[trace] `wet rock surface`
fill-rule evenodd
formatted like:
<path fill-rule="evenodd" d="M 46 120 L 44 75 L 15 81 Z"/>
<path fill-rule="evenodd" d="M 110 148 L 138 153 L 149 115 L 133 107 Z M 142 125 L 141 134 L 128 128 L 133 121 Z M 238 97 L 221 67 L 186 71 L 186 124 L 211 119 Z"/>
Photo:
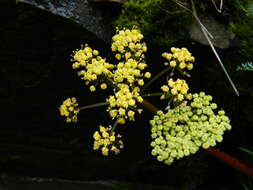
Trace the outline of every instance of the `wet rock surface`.
<path fill-rule="evenodd" d="M 235 38 L 235 34 L 231 31 L 226 28 L 225 25 L 220 23 L 210 16 L 201 16 L 200 19 L 201 22 L 205 27 L 211 36 L 209 36 L 210 39 L 214 46 L 222 49 L 229 48 L 231 45 L 232 40 Z M 199 24 L 197 22 L 193 22 L 189 28 L 189 32 L 191 39 L 192 39 L 204 45 L 209 45 L 209 44 L 202 31 Z"/>
<path fill-rule="evenodd" d="M 0 177 L 1 183 L 0 181 L 0 186 L 1 190 L 24 189 L 30 190 L 34 189 L 38 190 L 42 190 L 49 189 L 47 190 L 56 189 L 67 190 L 71 189 L 72 190 L 84 190 L 82 189 L 89 190 L 129 190 L 127 189 L 136 190 L 154 190 L 152 189 L 161 190 L 176 190 L 176 187 L 171 187 L 155 185 L 143 184 L 132 183 L 116 181 L 101 181 L 103 180 L 97 181 L 79 181 L 67 180 L 51 178 L 50 179 L 35 177 L 29 177 L 10 175 L 2 174 Z"/>
<path fill-rule="evenodd" d="M 34 0 L 18 0 L 17 2 L 28 4 L 40 9 L 45 10 L 49 12 L 63 17 L 81 25 L 86 29 L 94 34 L 99 38 L 105 41 L 109 42 L 111 38 L 113 30 L 110 24 L 114 17 L 112 16 L 120 12 L 120 8 L 121 4 L 118 2 L 109 2 L 106 6 L 105 3 L 107 2 L 96 2 L 92 0 L 61 0 L 57 1 L 51 0 L 44 0 L 40 1 Z M 114 7 L 109 12 L 108 7 Z M 113 9 L 113 14 L 112 12 Z"/>

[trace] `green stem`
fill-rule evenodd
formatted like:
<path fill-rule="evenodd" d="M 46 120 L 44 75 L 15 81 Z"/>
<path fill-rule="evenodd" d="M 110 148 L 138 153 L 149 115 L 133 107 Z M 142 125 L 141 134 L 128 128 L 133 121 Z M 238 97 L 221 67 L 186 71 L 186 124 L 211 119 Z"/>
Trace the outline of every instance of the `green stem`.
<path fill-rule="evenodd" d="M 141 93 L 147 88 L 160 77 L 171 69 L 170 67 L 169 67 L 165 69 L 152 78 L 149 82 L 144 85 L 141 91 Z"/>
<path fill-rule="evenodd" d="M 118 87 L 114 84 L 113 80 L 109 79 L 111 78 L 106 77 L 106 79 L 111 87 L 113 88 L 117 88 Z"/>
<path fill-rule="evenodd" d="M 110 136 L 111 136 L 116 127 L 118 123 L 118 121 L 117 119 L 114 123 L 112 128 L 110 132 Z"/>
<path fill-rule="evenodd" d="M 104 106 L 110 104 L 107 102 L 101 102 L 99 103 L 93 104 L 85 106 L 80 107 L 79 109 L 80 111 L 83 110 L 97 107 Z"/>
<path fill-rule="evenodd" d="M 157 93 L 150 93 L 142 95 L 140 96 L 145 97 L 149 97 L 160 96 L 164 93 L 160 92 L 155 92 Z"/>

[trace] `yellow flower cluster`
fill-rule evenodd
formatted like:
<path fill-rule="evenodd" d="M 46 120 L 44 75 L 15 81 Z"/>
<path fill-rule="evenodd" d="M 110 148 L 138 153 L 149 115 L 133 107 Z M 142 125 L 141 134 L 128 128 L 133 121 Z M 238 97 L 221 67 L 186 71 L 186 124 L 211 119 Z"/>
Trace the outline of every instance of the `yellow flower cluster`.
<path fill-rule="evenodd" d="M 76 98 L 72 97 L 74 98 L 70 98 L 66 99 L 60 107 L 59 110 L 61 115 L 66 117 L 66 122 L 77 122 L 77 114 L 79 113 L 78 104 L 76 100 Z"/>
<path fill-rule="evenodd" d="M 118 83 L 122 83 L 125 80 L 132 86 L 135 81 L 139 86 L 143 86 L 145 81 L 141 78 L 150 78 L 152 73 L 148 72 L 147 71 L 144 75 L 142 72 L 147 66 L 147 65 L 143 59 L 144 58 L 145 58 L 144 54 L 147 50 L 146 44 L 140 42 L 143 38 L 143 36 L 140 31 L 136 29 L 132 29 L 132 30 L 127 29 L 125 30 L 121 30 L 115 35 L 114 35 L 112 39 L 113 41 L 111 48 L 113 52 L 116 52 L 116 56 L 115 54 L 116 59 L 120 61 L 117 66 L 117 68 L 113 74 L 113 78 L 114 82 Z"/>
<path fill-rule="evenodd" d="M 144 54 L 147 50 L 146 44 L 141 42 L 143 36 L 138 29 L 133 29 L 131 30 L 127 29 L 120 31 L 112 38 L 113 42 L 111 47 L 113 52 L 116 52 L 115 58 L 120 61 L 113 72 L 112 79 L 113 82 L 116 87 L 114 90 L 114 95 L 110 96 L 107 100 L 109 104 L 108 111 L 112 119 L 116 118 L 118 123 L 124 124 L 126 120 L 134 121 L 136 111 L 140 113 L 142 110 L 137 108 L 136 102 L 141 103 L 143 100 L 139 93 L 140 89 L 139 87 L 144 85 L 144 78 L 150 78 L 152 73 L 148 72 L 143 73 L 143 70 L 148 66 L 142 58 L 145 58 Z"/>
<path fill-rule="evenodd" d="M 140 60 L 145 57 L 143 53 L 147 51 L 147 48 L 145 43 L 140 43 L 140 42 L 143 38 L 143 36 L 140 31 L 136 29 L 132 29 L 132 30 L 127 29 L 125 30 L 121 30 L 115 35 L 114 35 L 112 39 L 113 41 L 111 48 L 113 52 L 119 52 L 114 56 L 119 60 L 123 59 L 127 60 L 130 58 L 137 59 L 135 60 Z"/>
<path fill-rule="evenodd" d="M 191 54 L 186 48 L 178 48 L 172 47 L 171 49 L 171 53 L 168 53 L 166 52 L 161 55 L 169 62 L 165 62 L 165 66 L 169 66 L 175 68 L 181 69 L 181 70 L 185 69 L 192 70 L 193 68 L 193 64 L 192 64 L 195 60 L 195 59 Z"/>
<path fill-rule="evenodd" d="M 93 148 L 94 150 L 98 150 L 101 149 L 102 155 L 107 156 L 109 153 L 109 151 L 118 154 L 123 147 L 123 142 L 121 139 L 120 141 L 121 135 L 117 134 L 119 135 L 115 136 L 115 132 L 111 132 L 112 128 L 110 125 L 108 128 L 101 126 L 98 128 L 100 128 L 98 132 L 97 130 L 93 135 L 94 140 L 94 144 Z"/>
<path fill-rule="evenodd" d="M 87 44 L 86 44 L 84 48 L 81 49 L 74 52 L 74 56 L 73 57 L 75 62 L 72 64 L 73 69 L 77 69 L 81 68 L 81 69 L 78 73 L 78 75 L 82 77 L 80 78 L 86 81 L 86 83 L 84 84 L 88 85 L 92 82 L 97 80 L 99 76 L 112 76 L 112 72 L 110 70 L 115 67 L 114 66 L 114 65 L 107 63 L 105 59 L 102 59 L 99 55 L 98 57 L 99 52 L 96 50 L 91 49 Z M 107 87 L 105 83 L 101 84 L 101 89 L 106 89 Z M 92 92 L 96 90 L 95 86 L 91 85 L 90 89 Z"/>
<path fill-rule="evenodd" d="M 188 85 L 185 80 L 177 79 L 175 82 L 172 78 L 167 81 L 167 85 L 163 85 L 161 88 L 164 93 L 164 94 L 159 98 L 164 99 L 167 97 L 173 96 L 174 98 L 173 100 L 177 102 L 182 102 L 185 98 L 189 100 L 192 98 L 192 94 L 188 93 L 189 88 Z"/>
<path fill-rule="evenodd" d="M 132 59 L 129 59 L 124 62 L 119 62 L 117 66 L 117 68 L 113 74 L 113 79 L 115 83 L 122 83 L 125 79 L 129 84 L 131 87 L 135 81 L 139 86 L 143 86 L 144 84 L 144 80 L 141 78 L 149 78 L 151 77 L 151 73 L 149 72 L 144 73 L 146 74 L 142 74 L 141 71 L 145 69 L 146 66 L 147 68 L 147 64 L 141 62 L 139 63 L 135 60 L 131 58 Z"/>
<path fill-rule="evenodd" d="M 124 124 L 126 119 L 131 120 L 129 121 L 134 121 L 134 117 L 136 109 L 139 113 L 143 110 L 137 108 L 136 102 L 137 104 L 137 102 L 141 103 L 143 100 L 139 93 L 140 91 L 139 87 L 134 87 L 132 91 L 131 91 L 129 86 L 126 84 L 121 83 L 123 84 L 118 84 L 118 86 L 119 90 L 115 91 L 115 95 L 111 95 L 106 101 L 110 104 L 107 110 L 112 118 L 112 119 L 117 118 L 119 124 Z"/>

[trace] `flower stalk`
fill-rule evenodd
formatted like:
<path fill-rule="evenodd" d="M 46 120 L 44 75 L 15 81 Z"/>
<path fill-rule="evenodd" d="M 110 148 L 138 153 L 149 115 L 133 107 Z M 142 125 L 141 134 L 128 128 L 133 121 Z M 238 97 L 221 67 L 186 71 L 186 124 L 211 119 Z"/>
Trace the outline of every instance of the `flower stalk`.
<path fill-rule="evenodd" d="M 101 102 L 99 103 L 93 104 L 80 107 L 79 109 L 80 111 L 83 110 L 97 107 L 105 106 L 109 104 L 108 102 Z"/>
<path fill-rule="evenodd" d="M 148 82 L 145 84 L 141 90 L 141 93 L 145 90 L 153 83 L 164 74 L 170 70 L 172 68 L 168 67 L 167 68 L 163 70 L 155 76 Z"/>

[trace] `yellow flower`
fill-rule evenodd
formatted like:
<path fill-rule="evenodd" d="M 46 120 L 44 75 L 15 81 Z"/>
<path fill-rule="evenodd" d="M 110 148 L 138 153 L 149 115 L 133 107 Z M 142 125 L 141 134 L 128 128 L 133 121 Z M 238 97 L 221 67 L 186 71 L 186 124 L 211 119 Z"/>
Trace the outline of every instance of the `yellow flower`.
<path fill-rule="evenodd" d="M 130 52 L 126 52 L 128 53 L 125 53 L 125 59 L 127 60 L 131 57 L 131 53 Z"/>
<path fill-rule="evenodd" d="M 72 63 L 72 68 L 74 69 L 78 69 L 80 66 L 81 65 L 77 62 L 76 61 L 73 65 Z"/>
<path fill-rule="evenodd" d="M 97 56 L 99 53 L 97 50 L 93 50 L 93 55 Z"/>
<path fill-rule="evenodd" d="M 169 88 L 170 86 L 172 88 L 173 87 L 175 82 L 171 79 L 168 81 Z"/>
<path fill-rule="evenodd" d="M 105 131 L 103 132 L 102 133 L 102 137 L 104 138 L 109 137 L 109 134 Z"/>
<path fill-rule="evenodd" d="M 65 116 L 66 118 L 66 122 L 77 122 L 77 114 L 79 113 L 78 104 L 76 100 L 76 98 L 72 97 L 74 98 L 69 98 L 62 102 L 64 103 L 59 107 L 60 115 Z"/>
<path fill-rule="evenodd" d="M 93 134 L 93 138 L 96 140 L 99 140 L 101 138 L 98 132 L 97 131 Z"/>
<path fill-rule="evenodd" d="M 187 69 L 189 70 L 192 70 L 193 68 L 193 63 L 192 65 L 191 63 L 187 65 Z"/>
<path fill-rule="evenodd" d="M 107 88 L 107 84 L 106 83 L 102 83 L 100 87 L 102 90 L 108 89 Z"/>
<path fill-rule="evenodd" d="M 177 96 L 177 100 L 180 101 L 181 101 L 185 98 L 184 97 L 182 94 L 178 94 Z"/>
<path fill-rule="evenodd" d="M 165 85 L 164 84 L 161 88 L 164 92 L 168 92 L 169 91 L 169 87 Z"/>
<path fill-rule="evenodd" d="M 141 70 L 144 70 L 146 66 L 147 65 L 143 63 L 139 63 L 141 64 L 138 64 L 138 68 Z"/>
<path fill-rule="evenodd" d="M 117 47 L 113 44 L 112 43 L 111 49 L 113 52 L 117 50 Z"/>
<path fill-rule="evenodd" d="M 142 51 L 145 52 L 147 51 L 147 49 L 146 45 L 142 47 Z"/>
<path fill-rule="evenodd" d="M 121 108 L 118 110 L 119 115 L 125 115 L 125 109 Z"/>
<path fill-rule="evenodd" d="M 119 124 L 125 124 L 125 119 L 121 117 L 122 118 L 120 118 L 117 120 Z"/>
<path fill-rule="evenodd" d="M 117 115 L 118 111 L 116 110 L 110 110 L 109 113 L 112 118 L 115 118 Z"/>
<path fill-rule="evenodd" d="M 108 156 L 108 151 L 110 150 L 106 147 L 103 147 L 102 150 L 102 154 L 106 156 Z"/>
<path fill-rule="evenodd" d="M 142 103 L 143 99 L 140 95 L 139 97 L 138 95 L 137 100 L 139 103 Z"/>
<path fill-rule="evenodd" d="M 172 53 L 176 53 L 179 49 L 174 47 L 172 47 L 171 50 Z"/>
<path fill-rule="evenodd" d="M 183 62 L 182 61 L 179 65 L 180 70 L 181 69 L 184 69 L 186 66 L 187 65 Z"/>
<path fill-rule="evenodd" d="M 173 88 L 172 90 L 171 88 L 171 94 L 176 95 L 177 93 L 177 89 Z"/>
<path fill-rule="evenodd" d="M 96 87 L 93 85 L 91 86 L 90 87 L 90 91 L 92 92 L 96 91 Z"/>
<path fill-rule="evenodd" d="M 115 141 L 115 136 L 110 136 L 110 141 L 113 142 Z"/>
<path fill-rule="evenodd" d="M 180 91 L 181 91 L 182 94 L 187 94 L 188 89 L 184 86 L 185 87 L 182 87 Z"/>
<path fill-rule="evenodd" d="M 130 110 L 129 112 L 128 110 L 128 116 L 130 117 L 134 117 L 135 113 L 135 112 Z"/>
<path fill-rule="evenodd" d="M 167 53 L 165 57 L 168 61 L 169 60 L 172 58 L 172 54 L 168 53 Z"/>
<path fill-rule="evenodd" d="M 138 81 L 138 85 L 143 86 L 144 85 L 144 81 L 141 79 L 139 80 Z"/>
<path fill-rule="evenodd" d="M 100 131 L 101 133 L 106 132 L 106 128 L 102 126 L 100 126 Z"/>
<path fill-rule="evenodd" d="M 121 55 L 120 54 L 116 54 L 115 57 L 118 61 L 119 60 L 121 59 Z"/>
<path fill-rule="evenodd" d="M 165 99 L 165 95 L 163 94 L 160 98 L 161 100 Z"/>
<path fill-rule="evenodd" d="M 134 106 L 135 104 L 135 100 L 134 99 L 130 99 L 128 103 L 130 106 Z"/>
<path fill-rule="evenodd" d="M 151 77 L 151 73 L 150 72 L 146 72 L 144 75 L 144 77 L 149 79 Z"/>
<path fill-rule="evenodd" d="M 190 100 L 192 99 L 192 94 L 187 94 L 186 97 L 189 101 Z"/>
<path fill-rule="evenodd" d="M 176 61 L 170 61 L 170 66 L 172 67 L 176 67 Z"/>

